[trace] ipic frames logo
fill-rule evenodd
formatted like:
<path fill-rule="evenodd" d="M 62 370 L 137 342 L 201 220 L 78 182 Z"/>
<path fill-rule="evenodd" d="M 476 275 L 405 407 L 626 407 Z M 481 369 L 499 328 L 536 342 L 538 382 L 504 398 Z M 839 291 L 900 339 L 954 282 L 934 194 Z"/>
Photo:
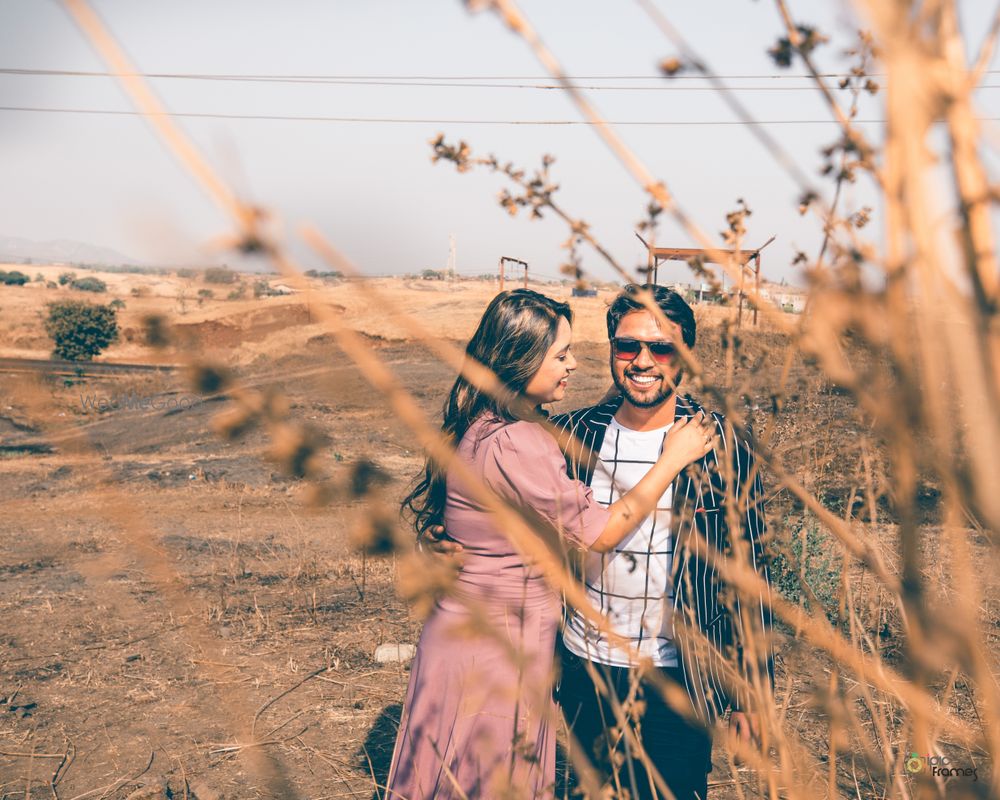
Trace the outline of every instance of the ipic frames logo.
<path fill-rule="evenodd" d="M 929 754 L 925 756 L 919 755 L 915 752 L 911 752 L 904 761 L 905 770 L 909 773 L 914 775 L 929 769 L 931 775 L 938 777 L 971 777 L 974 782 L 978 781 L 977 767 L 961 767 L 953 766 L 947 757 Z"/>

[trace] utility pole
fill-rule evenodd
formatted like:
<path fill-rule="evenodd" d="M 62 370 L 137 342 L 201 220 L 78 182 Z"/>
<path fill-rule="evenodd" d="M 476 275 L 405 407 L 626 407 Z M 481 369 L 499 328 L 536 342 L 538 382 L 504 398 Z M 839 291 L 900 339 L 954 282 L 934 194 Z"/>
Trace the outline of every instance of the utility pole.
<path fill-rule="evenodd" d="M 760 250 L 756 251 L 754 278 L 754 284 L 755 298 L 760 298 L 760 292 L 761 258 Z M 755 327 L 758 322 L 758 303 L 755 301 L 753 309 L 753 323 Z"/>
<path fill-rule="evenodd" d="M 449 239 L 449 249 L 448 272 L 450 282 L 454 282 L 455 278 L 456 258 L 456 243 L 454 234 L 450 234 Z"/>

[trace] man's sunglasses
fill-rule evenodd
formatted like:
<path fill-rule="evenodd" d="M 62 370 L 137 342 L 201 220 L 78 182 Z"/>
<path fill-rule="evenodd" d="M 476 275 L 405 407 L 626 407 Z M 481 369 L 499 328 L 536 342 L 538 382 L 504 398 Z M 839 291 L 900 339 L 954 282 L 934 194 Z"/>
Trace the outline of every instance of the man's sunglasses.
<path fill-rule="evenodd" d="M 613 354 L 617 359 L 631 362 L 638 356 L 644 346 L 646 347 L 652 360 L 657 363 L 664 364 L 672 362 L 678 353 L 673 343 L 667 342 L 647 341 L 625 338 L 614 338 L 611 340 Z"/>

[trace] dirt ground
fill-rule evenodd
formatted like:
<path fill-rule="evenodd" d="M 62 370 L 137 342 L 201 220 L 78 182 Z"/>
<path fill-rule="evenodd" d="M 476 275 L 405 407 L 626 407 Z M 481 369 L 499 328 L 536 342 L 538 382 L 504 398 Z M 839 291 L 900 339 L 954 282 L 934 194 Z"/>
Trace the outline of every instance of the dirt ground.
<path fill-rule="evenodd" d="M 415 643 L 420 625 L 396 593 L 397 555 L 363 557 L 350 543 L 351 532 L 365 520 L 363 503 L 343 500 L 317 510 L 303 503 L 304 487 L 263 457 L 268 441 L 259 429 L 232 443 L 215 434 L 211 421 L 229 402 L 224 398 L 203 401 L 181 375 L 73 379 L 0 376 L 0 798 L 267 798 L 236 753 L 234 724 L 254 726 L 303 799 L 368 798 L 385 778 L 407 676 L 406 664 L 376 664 L 373 653 L 380 643 Z M 197 355 L 233 366 L 242 385 L 284 392 L 294 418 L 312 425 L 324 437 L 323 458 L 333 474 L 367 458 L 390 477 L 382 500 L 396 502 L 423 462 L 408 433 L 295 297 L 213 302 L 176 314 L 176 286 L 165 279 L 154 297 L 131 298 L 131 284 L 151 277 L 128 275 L 114 289 L 127 303 L 122 325 L 138 331 L 142 312 L 169 313 Z M 859 425 L 849 399 L 828 385 L 808 365 L 795 362 L 786 407 L 773 424 L 772 443 L 799 476 L 832 507 L 844 506 L 861 473 L 856 446 Z M 346 283 L 329 295 L 353 327 L 362 330 L 427 413 L 435 419 L 454 373 L 392 325 L 385 314 Z M 821 765 L 827 757 L 826 726 L 811 689 L 827 682 L 831 665 L 787 632 L 779 642 L 778 686 L 788 725 Z M 441 336 L 458 340 L 472 329 L 490 287 L 428 288 L 398 284 L 393 297 L 405 310 L 414 311 Z M 601 297 L 576 301 L 579 369 L 567 406 L 592 403 L 607 386 Z M 14 287 L 0 287 L 3 356 L 46 357 L 49 347 L 35 324 L 45 296 L 64 291 L 30 287 L 31 303 Z M 746 336 L 736 373 L 760 427 L 767 424 L 781 362 L 766 355 L 782 336 L 766 327 Z M 722 745 L 715 752 L 712 798 L 756 796 L 761 789 L 751 769 L 734 770 Z M 92 399 L 130 393 L 194 401 L 180 410 L 94 409 Z M 709 310 L 701 310 L 705 341 L 698 346 L 708 374 L 725 375 L 727 366 Z M 881 796 L 882 789 L 855 772 L 846 757 L 837 775 L 843 796 Z M 156 357 L 134 337 L 109 350 L 106 361 L 150 361 Z M 781 493 L 773 494 L 770 512 L 778 527 L 801 511 Z M 163 590 L 143 548 L 158 548 L 174 573 Z M 1000 602 L 993 584 L 983 599 L 986 620 L 1000 618 Z M 958 691 L 945 702 L 973 722 L 973 708 Z M 932 487 L 928 487 L 928 526 L 935 524 Z M 983 538 L 973 542 L 977 555 L 990 556 Z M 825 792 L 825 774 L 816 774 L 817 796 Z M 889 541 L 893 522 L 887 514 L 884 529 Z"/>

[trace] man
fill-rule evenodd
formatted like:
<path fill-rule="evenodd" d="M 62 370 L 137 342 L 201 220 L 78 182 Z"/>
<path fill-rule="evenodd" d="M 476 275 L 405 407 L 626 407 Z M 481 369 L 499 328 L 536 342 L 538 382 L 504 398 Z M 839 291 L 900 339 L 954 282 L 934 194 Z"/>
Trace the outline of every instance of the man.
<path fill-rule="evenodd" d="M 567 609 L 562 646 L 562 675 L 557 695 L 575 739 L 612 789 L 627 789 L 631 798 L 664 797 L 644 764 L 651 762 L 678 800 L 705 799 L 711 760 L 710 724 L 731 708 L 730 728 L 747 743 L 757 726 L 747 709 L 746 683 L 771 680 L 769 599 L 762 595 L 750 604 L 724 589 L 715 560 L 737 551 L 767 584 L 768 575 L 760 545 L 764 527 L 761 485 L 750 446 L 719 414 L 713 414 L 722 443 L 692 469 L 679 475 L 650 516 L 611 553 L 586 553 L 581 576 L 589 599 L 617 637 L 609 637 L 574 609 Z M 608 506 L 632 488 L 656 460 L 667 432 L 677 419 L 705 413 L 694 400 L 675 391 L 684 374 L 677 344 L 694 347 L 696 326 L 692 310 L 677 293 L 657 285 L 649 290 L 666 319 L 666 328 L 639 300 L 640 287 L 630 284 L 614 300 L 607 311 L 611 374 L 619 395 L 611 401 L 553 417 L 551 421 L 566 437 L 569 472 L 591 487 L 597 500 Z M 644 755 L 621 735 L 622 701 L 636 697 L 635 684 L 643 703 L 636 727 Z M 682 714 L 665 702 L 659 687 L 665 682 L 684 687 L 692 714 Z M 729 537 L 727 519 L 740 519 L 742 542 Z M 637 676 L 640 660 L 654 666 L 657 680 Z M 441 541 L 435 550 L 456 551 Z M 730 468 L 723 468 L 718 458 L 727 456 Z"/>

